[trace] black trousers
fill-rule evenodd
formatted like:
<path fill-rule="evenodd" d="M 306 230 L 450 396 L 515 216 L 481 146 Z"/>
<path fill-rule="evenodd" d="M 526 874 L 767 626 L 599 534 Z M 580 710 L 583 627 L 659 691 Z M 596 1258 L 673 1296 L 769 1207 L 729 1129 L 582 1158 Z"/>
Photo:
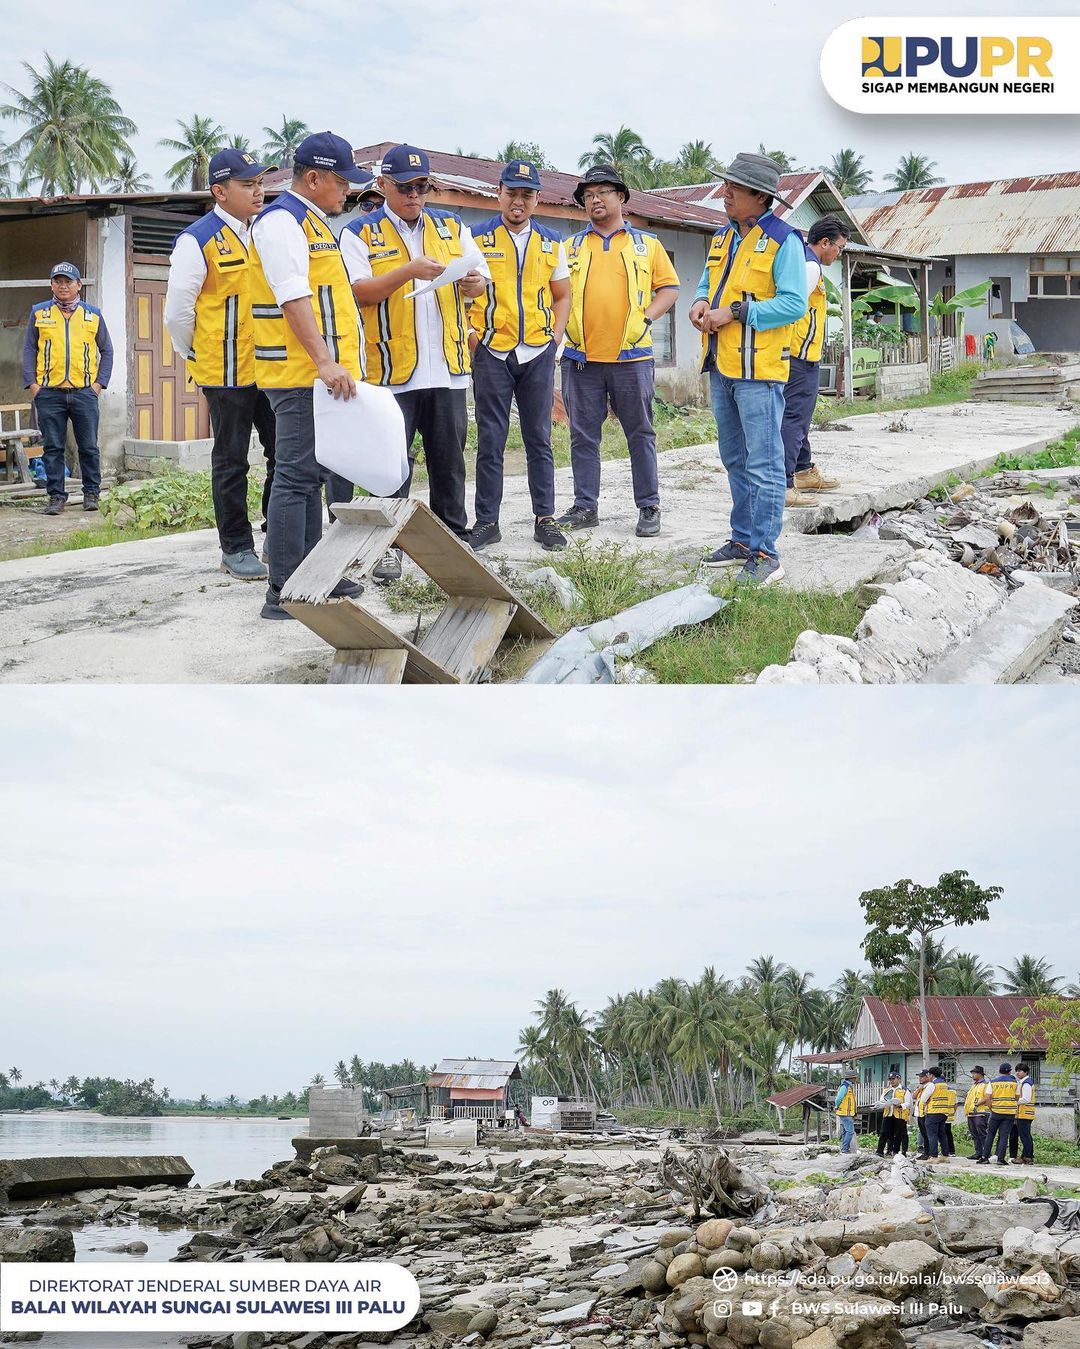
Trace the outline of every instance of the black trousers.
<path fill-rule="evenodd" d="M 919 1135 L 919 1154 L 925 1157 L 929 1154 L 929 1143 L 925 1117 L 923 1116 L 917 1116 L 916 1118 Z"/>
<path fill-rule="evenodd" d="M 253 386 L 241 388 L 204 388 L 203 392 L 208 404 L 214 437 L 211 459 L 212 497 L 222 553 L 234 553 L 254 550 L 252 530 L 248 517 L 247 498 L 248 459 L 252 429 L 257 431 L 267 462 L 267 473 L 262 496 L 262 506 L 264 521 L 268 507 L 275 460 L 276 425 L 273 412 L 266 395 Z"/>
<path fill-rule="evenodd" d="M 465 507 L 465 471 L 464 452 L 467 430 L 467 397 L 465 389 L 434 388 L 394 393 L 403 415 L 409 458 L 409 476 L 394 496 L 403 499 L 409 495 L 415 458 L 413 442 L 418 433 L 423 447 L 429 482 L 429 502 L 431 510 L 446 526 L 463 539 L 468 537 L 467 517 Z"/>

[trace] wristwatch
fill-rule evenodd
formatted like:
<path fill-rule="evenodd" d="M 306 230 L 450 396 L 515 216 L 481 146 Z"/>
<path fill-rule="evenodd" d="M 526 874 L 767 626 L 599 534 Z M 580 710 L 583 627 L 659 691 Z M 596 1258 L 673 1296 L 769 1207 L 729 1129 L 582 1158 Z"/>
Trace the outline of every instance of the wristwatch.
<path fill-rule="evenodd" d="M 742 315 L 744 306 L 742 301 L 735 301 L 729 306 L 733 320 L 737 322 L 742 322 Z"/>

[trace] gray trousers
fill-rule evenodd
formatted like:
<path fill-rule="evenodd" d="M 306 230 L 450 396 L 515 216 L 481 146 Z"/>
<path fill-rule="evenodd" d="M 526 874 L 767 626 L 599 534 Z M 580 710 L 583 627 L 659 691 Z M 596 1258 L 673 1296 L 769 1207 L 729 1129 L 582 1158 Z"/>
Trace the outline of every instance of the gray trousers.
<path fill-rule="evenodd" d="M 275 603 L 289 577 L 321 538 L 322 526 L 320 469 L 314 454 L 313 392 L 311 388 L 267 390 L 276 421 L 275 467 L 267 514 L 268 521 L 267 536 L 269 560 L 269 598 Z"/>
<path fill-rule="evenodd" d="M 575 506 L 596 510 L 600 491 L 601 466 L 600 448 L 603 425 L 608 413 L 609 400 L 625 434 L 630 455 L 634 497 L 637 507 L 659 506 L 656 447 L 652 413 L 654 382 L 654 361 L 650 359 L 622 362 L 579 362 L 562 360 L 562 394 L 571 432 L 571 459 L 575 492 Z"/>

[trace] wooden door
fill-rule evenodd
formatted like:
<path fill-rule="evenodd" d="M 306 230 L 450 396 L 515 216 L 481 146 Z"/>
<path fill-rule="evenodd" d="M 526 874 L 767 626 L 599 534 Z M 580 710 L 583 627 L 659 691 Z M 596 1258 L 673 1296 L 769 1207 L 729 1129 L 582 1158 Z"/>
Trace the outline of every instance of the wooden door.
<path fill-rule="evenodd" d="M 203 438 L 210 436 L 208 408 L 197 387 L 188 375 L 185 361 L 174 349 L 164 322 L 165 280 L 135 278 L 134 283 L 134 378 L 135 438 L 143 440 L 182 441 Z"/>

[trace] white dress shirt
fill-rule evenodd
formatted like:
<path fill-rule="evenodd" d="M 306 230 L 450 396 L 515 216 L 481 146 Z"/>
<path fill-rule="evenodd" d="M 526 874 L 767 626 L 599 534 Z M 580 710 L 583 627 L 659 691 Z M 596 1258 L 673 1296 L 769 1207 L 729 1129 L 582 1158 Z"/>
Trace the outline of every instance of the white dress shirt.
<path fill-rule="evenodd" d="M 395 394 L 431 388 L 466 389 L 469 384 L 469 374 L 451 375 L 443 349 L 442 317 L 434 290 L 407 302 L 415 305 L 417 356 L 416 368 L 407 383 L 392 386 Z M 351 282 L 373 277 L 367 244 L 354 230 L 345 230 L 341 237 L 341 248 Z M 412 259 L 423 255 L 423 213 L 412 223 L 403 220 L 387 207 L 386 214 L 401 236 Z M 461 235 L 463 255 L 471 267 L 490 280 L 490 269 L 467 227 L 462 226 Z M 409 289 L 422 282 L 405 282 Z"/>
<path fill-rule="evenodd" d="M 519 269 L 524 263 L 526 249 L 533 228 L 531 222 L 527 223 L 520 231 L 508 230 L 513 240 L 518 254 Z M 551 277 L 554 282 L 569 279 L 569 273 L 564 244 L 560 241 L 557 247 L 557 261 Z M 536 347 L 521 343 L 514 350 L 519 365 L 526 364 L 546 350 L 546 346 Z M 489 347 L 490 354 L 501 360 L 505 361 L 510 353 L 497 351 Z"/>
<path fill-rule="evenodd" d="M 194 238 L 186 232 L 177 237 L 170 259 L 170 268 L 165 301 L 164 321 L 174 348 L 188 359 L 194 358 L 193 341 L 196 320 L 195 305 L 206 279 L 206 265 L 204 253 Z M 249 225 L 233 217 L 216 204 L 212 210 L 238 237 L 246 250 L 250 239 Z"/>
<path fill-rule="evenodd" d="M 313 295 L 309 279 L 309 251 L 306 237 L 300 223 L 286 210 L 275 210 L 258 217 L 252 229 L 252 241 L 260 260 L 268 283 L 278 304 L 283 305 L 293 300 Z M 330 228 L 329 219 L 317 205 L 290 191 L 303 205 Z"/>

